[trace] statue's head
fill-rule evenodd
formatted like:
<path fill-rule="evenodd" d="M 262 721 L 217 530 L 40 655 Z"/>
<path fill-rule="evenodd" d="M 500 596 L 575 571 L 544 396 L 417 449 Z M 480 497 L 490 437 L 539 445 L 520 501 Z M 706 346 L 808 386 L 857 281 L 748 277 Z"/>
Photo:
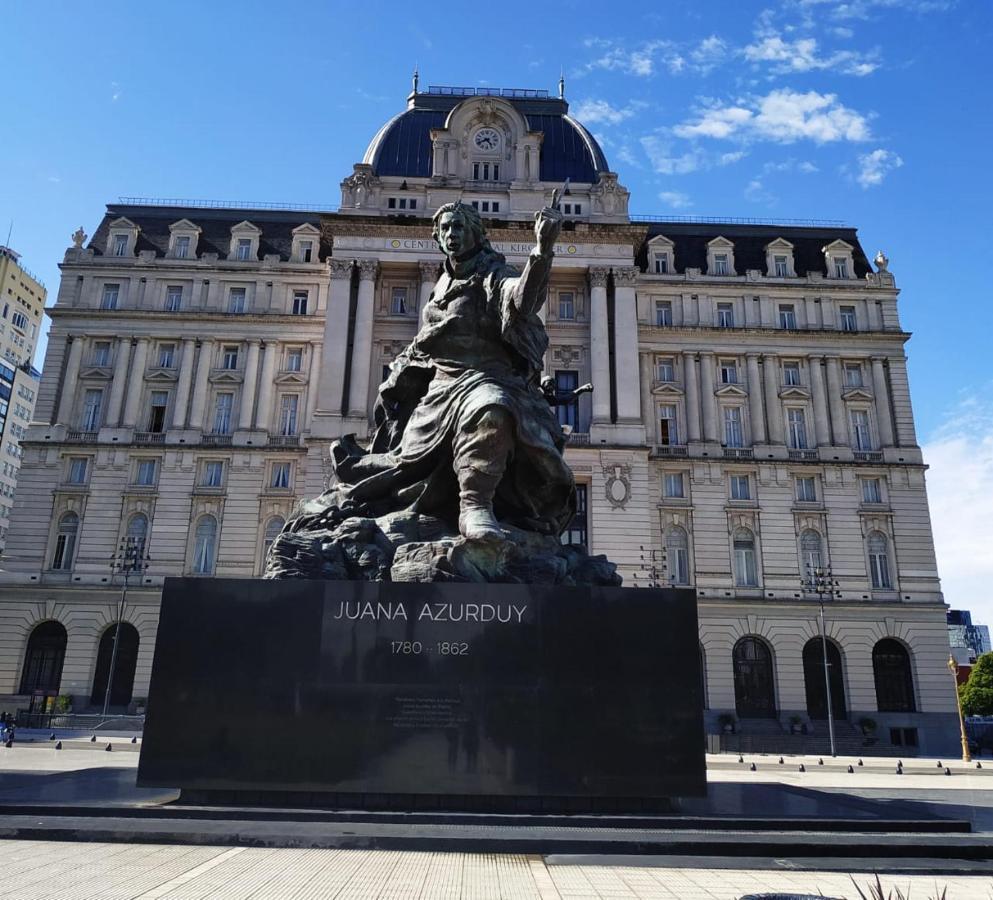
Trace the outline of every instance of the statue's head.
<path fill-rule="evenodd" d="M 543 392 L 547 394 L 554 392 L 556 387 L 556 381 L 554 376 L 550 375 L 545 375 L 540 380 L 540 385 Z"/>
<path fill-rule="evenodd" d="M 484 226 L 477 210 L 473 207 L 458 201 L 442 205 L 434 215 L 432 235 L 443 252 L 448 256 L 460 259 L 477 252 L 487 244 Z"/>

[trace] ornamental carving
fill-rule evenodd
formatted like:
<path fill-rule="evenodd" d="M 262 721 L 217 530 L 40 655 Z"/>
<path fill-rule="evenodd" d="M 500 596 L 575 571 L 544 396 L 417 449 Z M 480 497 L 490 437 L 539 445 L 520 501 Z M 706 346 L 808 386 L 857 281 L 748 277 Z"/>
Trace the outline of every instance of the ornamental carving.
<path fill-rule="evenodd" d="M 360 280 L 368 281 L 369 280 L 375 280 L 379 269 L 379 262 L 375 259 L 361 259 L 356 262 L 359 272 Z"/>
<path fill-rule="evenodd" d="M 369 164 L 356 164 L 352 175 L 342 181 L 342 207 L 364 208 L 375 207 L 380 183 Z"/>
<path fill-rule="evenodd" d="M 421 261 L 419 264 L 420 272 L 422 281 L 429 282 L 433 282 L 437 280 L 439 272 L 440 264 L 435 261 Z"/>
<path fill-rule="evenodd" d="M 328 262 L 331 278 L 337 280 L 350 279 L 353 265 L 353 260 L 349 259 L 328 259 Z"/>
<path fill-rule="evenodd" d="M 593 266 L 588 269 L 590 282 L 592 288 L 606 288 L 609 271 L 608 267 Z"/>
<path fill-rule="evenodd" d="M 615 281 L 615 285 L 629 287 L 633 287 L 636 283 L 639 270 L 635 265 L 630 267 L 614 267 L 613 272 Z"/>
<path fill-rule="evenodd" d="M 631 496 L 631 484 L 630 480 L 631 470 L 630 466 L 624 465 L 604 466 L 603 474 L 607 476 L 605 486 L 605 497 L 613 508 L 625 508 Z"/>

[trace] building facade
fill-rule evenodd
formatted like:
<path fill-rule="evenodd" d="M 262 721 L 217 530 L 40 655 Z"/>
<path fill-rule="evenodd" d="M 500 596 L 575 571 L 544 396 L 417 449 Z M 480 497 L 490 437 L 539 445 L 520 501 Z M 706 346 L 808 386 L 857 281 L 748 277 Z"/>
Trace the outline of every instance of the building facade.
<path fill-rule="evenodd" d="M 590 133 L 569 116 L 566 100 L 542 92 L 439 88 L 417 90 L 405 110 L 384 125 L 343 185 L 337 213 L 146 204 L 111 205 L 89 243 L 66 252 L 37 408 L 25 446 L 24 469 L 0 592 L 0 693 L 11 706 L 45 690 L 96 701 L 120 588 L 106 562 L 124 537 L 144 538 L 152 563 L 126 609 L 131 697 L 147 690 L 162 578 L 171 574 L 253 578 L 294 503 L 325 488 L 328 439 L 347 433 L 366 435 L 383 370 L 414 336 L 443 258 L 432 240 L 430 216 L 441 204 L 461 198 L 480 210 L 495 248 L 522 264 L 533 244 L 533 215 L 568 178 L 562 231 L 544 315 L 550 339 L 546 368 L 564 390 L 591 380 L 596 390 L 558 413 L 571 433 L 566 453 L 580 489 L 580 511 L 566 537 L 616 561 L 628 585 L 670 582 L 697 590 L 708 730 L 717 733 L 730 719 L 740 733 L 777 742 L 798 722 L 823 735 L 826 709 L 816 593 L 803 584 L 808 570 L 829 567 L 838 589 L 825 603 L 834 710 L 842 730 L 872 718 L 880 744 L 940 751 L 956 741 L 954 695 L 947 671 L 948 637 L 930 527 L 923 462 L 914 431 L 896 283 L 882 254 L 870 265 L 854 229 L 837 226 L 650 221 L 629 216 L 629 196 Z"/>
<path fill-rule="evenodd" d="M 966 610 L 947 610 L 947 622 L 950 644 L 953 649 L 970 649 L 974 658 L 991 651 L 989 626 L 973 623 L 971 613 Z"/>

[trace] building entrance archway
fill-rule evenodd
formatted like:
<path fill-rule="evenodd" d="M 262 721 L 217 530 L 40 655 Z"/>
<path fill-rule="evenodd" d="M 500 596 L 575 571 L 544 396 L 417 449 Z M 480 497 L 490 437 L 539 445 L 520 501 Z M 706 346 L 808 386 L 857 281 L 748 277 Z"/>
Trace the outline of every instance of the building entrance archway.
<path fill-rule="evenodd" d="M 827 696 L 824 674 L 824 662 L 822 638 L 818 636 L 808 640 L 803 649 L 803 663 L 807 712 L 810 718 L 816 720 L 827 720 Z M 827 640 L 827 656 L 833 717 L 837 720 L 847 719 L 847 711 L 841 653 L 837 645 L 833 641 Z"/>
<path fill-rule="evenodd" d="M 129 623 L 122 623 L 110 700 L 111 706 L 125 706 L 131 702 L 138 654 L 139 636 L 134 626 Z M 110 670 L 116 625 L 111 625 L 104 632 L 100 640 L 90 702 L 94 705 L 103 705 Z"/>
<path fill-rule="evenodd" d="M 733 651 L 734 684 L 737 715 L 741 718 L 762 718 L 775 717 L 776 709 L 773 660 L 771 652 L 767 644 L 759 638 L 750 636 L 740 639 L 736 644 Z"/>

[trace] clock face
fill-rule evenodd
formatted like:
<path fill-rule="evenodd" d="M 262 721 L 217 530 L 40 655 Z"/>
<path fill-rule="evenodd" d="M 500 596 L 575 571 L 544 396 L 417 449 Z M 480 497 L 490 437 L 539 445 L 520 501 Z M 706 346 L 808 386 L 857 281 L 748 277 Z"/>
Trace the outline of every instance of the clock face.
<path fill-rule="evenodd" d="M 475 146 L 479 149 L 485 151 L 491 151 L 498 148 L 500 141 L 500 137 L 498 132 L 491 128 L 483 128 L 476 132 L 474 139 Z"/>

